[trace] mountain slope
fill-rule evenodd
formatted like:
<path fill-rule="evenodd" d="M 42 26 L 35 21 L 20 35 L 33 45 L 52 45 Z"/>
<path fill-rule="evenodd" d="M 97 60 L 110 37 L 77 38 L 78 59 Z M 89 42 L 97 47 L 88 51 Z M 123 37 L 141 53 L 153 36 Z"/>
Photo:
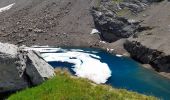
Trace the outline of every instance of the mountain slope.
<path fill-rule="evenodd" d="M 82 45 L 93 44 L 98 40 L 98 36 L 94 36 L 90 35 L 90 33 L 94 26 L 92 17 L 90 13 L 90 5 L 92 2 L 92 0 L 4 0 L 0 0 L 0 7 L 3 7 L 8 5 L 12 3 L 16 4 L 9 10 L 2 13 L 0 13 L 0 38 L 1 42 L 8 42 L 21 45 L 23 44 L 28 45 L 35 45 L 33 44 L 40 45 L 72 45 L 70 44 L 78 45 Z"/>

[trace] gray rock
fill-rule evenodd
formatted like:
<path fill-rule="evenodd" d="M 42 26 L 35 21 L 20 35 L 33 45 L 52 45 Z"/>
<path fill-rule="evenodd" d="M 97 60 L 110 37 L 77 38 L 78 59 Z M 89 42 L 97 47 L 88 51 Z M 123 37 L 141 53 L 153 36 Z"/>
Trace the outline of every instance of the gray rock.
<path fill-rule="evenodd" d="M 0 93 L 6 92 L 15 91 L 22 89 L 23 89 L 32 85 L 37 85 L 41 83 L 45 80 L 54 76 L 54 71 L 52 67 L 40 57 L 38 53 L 33 51 L 24 51 L 23 49 L 11 44 L 5 43 L 0 43 Z"/>
<path fill-rule="evenodd" d="M 45 31 L 41 29 L 36 28 L 35 30 L 34 28 L 34 32 L 37 33 L 45 33 Z"/>
<path fill-rule="evenodd" d="M 168 72 L 169 74 L 170 70 L 170 57 L 169 55 L 165 55 L 164 53 L 157 50 L 151 49 L 144 46 L 139 42 L 135 41 L 126 41 L 124 45 L 125 49 L 131 54 L 131 56 L 144 64 L 151 64 L 155 69 L 156 70 L 160 72 Z"/>
<path fill-rule="evenodd" d="M 17 56 L 17 52 L 18 48 L 16 45 L 5 43 L 0 43 L 0 50 L 1 58 L 3 55 L 7 55 L 13 58 L 15 58 Z"/>
<path fill-rule="evenodd" d="M 28 57 L 26 65 L 27 65 L 26 69 L 26 73 L 29 77 L 31 81 L 33 84 L 33 85 L 37 85 L 41 83 L 45 80 L 54 76 L 55 75 L 54 72 L 53 66 L 52 68 L 48 63 L 43 60 L 45 59 L 42 59 L 38 53 L 39 52 L 32 51 L 28 51 L 27 55 Z"/>
<path fill-rule="evenodd" d="M 110 42 L 113 42 L 121 38 L 127 38 L 132 36 L 136 36 L 137 38 L 137 34 L 139 31 L 143 31 L 146 29 L 142 27 L 141 27 L 139 21 L 135 21 L 129 20 L 127 19 L 129 18 L 123 17 L 129 14 L 133 14 L 137 15 L 140 12 L 146 9 L 151 3 L 156 2 L 163 1 L 161 0 L 124 0 L 120 1 L 106 0 L 100 0 L 100 3 L 98 7 L 94 6 L 91 11 L 95 24 L 96 28 L 102 33 L 100 34 L 103 40 Z"/>
<path fill-rule="evenodd" d="M 92 14 L 94 19 L 95 24 L 97 28 L 101 33 L 101 36 L 105 41 L 112 42 L 116 39 L 123 38 L 127 38 L 135 34 L 135 33 L 139 27 L 139 22 L 132 23 L 128 21 L 129 20 L 123 17 L 117 17 L 116 13 L 103 7 L 99 8 L 95 8 L 92 10 Z"/>
<path fill-rule="evenodd" d="M 121 4 L 120 2 L 120 7 L 123 8 L 127 7 L 128 8 L 133 12 L 136 12 L 134 13 L 139 12 L 143 10 L 144 10 L 144 6 L 141 6 L 142 4 L 139 5 L 137 4 L 126 2 L 122 2 Z"/>
<path fill-rule="evenodd" d="M 3 92 L 14 91 L 28 87 L 28 83 L 27 80 L 24 79 L 24 76 L 20 76 L 19 72 L 18 71 L 18 65 L 16 63 L 18 60 L 17 56 L 18 52 L 17 53 L 18 47 L 16 46 L 11 44 L 5 43 L 0 43 L 0 93 Z"/>

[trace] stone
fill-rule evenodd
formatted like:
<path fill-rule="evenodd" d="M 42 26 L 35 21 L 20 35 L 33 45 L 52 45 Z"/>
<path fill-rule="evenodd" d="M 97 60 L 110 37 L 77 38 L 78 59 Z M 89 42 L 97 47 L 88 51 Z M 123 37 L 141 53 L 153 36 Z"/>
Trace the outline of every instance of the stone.
<path fill-rule="evenodd" d="M 2 55 L 0 55 L 2 58 L 3 54 L 6 55 L 10 56 L 11 58 L 15 58 L 17 55 L 18 47 L 16 45 L 5 43 L 1 43 L 0 41 L 0 54 Z"/>
<path fill-rule="evenodd" d="M 47 79 L 48 79 L 54 76 L 55 75 L 54 70 L 46 61 L 42 59 L 38 53 L 39 52 L 29 51 L 30 50 L 26 51 L 25 52 L 24 47 L 19 47 L 15 45 L 6 43 L 0 43 L 0 93 L 15 91 L 23 89 L 28 87 L 31 86 L 40 84 Z"/>
<path fill-rule="evenodd" d="M 18 65 L 16 64 L 18 60 L 18 56 L 17 58 L 18 52 L 17 53 L 18 47 L 14 45 L 6 43 L 0 43 L 0 93 L 4 92 L 20 90 L 21 89 L 28 87 L 28 83 L 27 80 L 24 79 L 24 76 L 20 76 L 19 72 L 18 71 Z"/>
<path fill-rule="evenodd" d="M 37 33 L 42 33 L 46 32 L 41 29 L 36 28 L 35 30 L 34 28 L 34 32 Z"/>
<path fill-rule="evenodd" d="M 92 13 L 96 27 L 101 33 L 102 34 L 100 34 L 103 39 L 108 42 L 113 42 L 118 39 L 121 38 L 127 38 L 135 34 L 135 33 L 139 26 L 139 22 L 133 20 L 129 20 L 123 17 L 120 17 L 116 16 L 116 13 L 105 8 L 102 8 L 102 7 L 98 9 L 96 8 L 95 7 L 92 11 Z M 103 12 L 101 13 L 98 12 Z"/>
<path fill-rule="evenodd" d="M 54 76 L 55 75 L 53 67 L 51 66 L 42 58 L 41 57 L 38 53 L 39 52 L 32 51 L 28 51 L 27 55 L 28 57 L 26 65 L 27 65 L 26 70 L 26 72 L 30 79 L 33 84 L 33 85 L 37 85 L 41 83 L 45 80 Z"/>

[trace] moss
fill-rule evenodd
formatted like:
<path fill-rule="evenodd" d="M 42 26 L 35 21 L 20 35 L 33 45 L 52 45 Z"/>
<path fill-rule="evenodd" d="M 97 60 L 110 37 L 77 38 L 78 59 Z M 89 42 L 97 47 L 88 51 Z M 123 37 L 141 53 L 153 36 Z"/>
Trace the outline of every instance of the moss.
<path fill-rule="evenodd" d="M 126 8 L 124 9 L 122 9 L 116 12 L 117 16 L 120 16 L 121 17 L 126 15 L 132 12 L 128 9 Z"/>

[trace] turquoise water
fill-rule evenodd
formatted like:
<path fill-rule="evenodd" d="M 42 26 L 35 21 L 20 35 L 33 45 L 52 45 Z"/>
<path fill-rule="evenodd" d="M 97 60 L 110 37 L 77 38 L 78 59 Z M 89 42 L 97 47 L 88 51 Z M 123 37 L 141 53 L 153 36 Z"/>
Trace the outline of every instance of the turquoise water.
<path fill-rule="evenodd" d="M 87 52 L 101 57 L 100 61 L 108 64 L 109 67 L 112 72 L 112 76 L 109 79 L 106 84 L 108 84 L 112 86 L 117 88 L 121 88 L 137 92 L 142 93 L 148 95 L 153 95 L 157 97 L 161 98 L 165 100 L 169 100 L 170 98 L 170 80 L 167 79 L 159 75 L 155 72 L 154 71 L 143 68 L 140 64 L 133 60 L 129 58 L 125 57 L 118 57 L 102 50 L 96 49 L 84 49 L 80 48 L 85 51 L 82 52 Z M 48 62 L 54 67 L 61 66 L 65 66 L 70 69 L 71 72 L 74 73 L 71 69 L 71 66 L 75 65 L 73 64 L 61 62 Z M 93 51 L 97 51 L 97 53 L 91 52 Z"/>

